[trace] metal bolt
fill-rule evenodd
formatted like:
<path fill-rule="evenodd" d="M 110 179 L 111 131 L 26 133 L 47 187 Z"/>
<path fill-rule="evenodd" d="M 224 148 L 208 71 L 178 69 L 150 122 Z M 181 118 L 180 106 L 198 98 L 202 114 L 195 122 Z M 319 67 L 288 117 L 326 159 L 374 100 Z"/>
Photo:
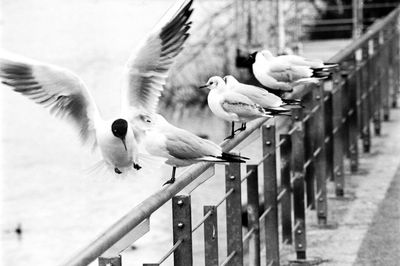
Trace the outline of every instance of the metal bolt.
<path fill-rule="evenodd" d="M 300 228 L 298 231 L 297 229 L 297 234 L 302 234 L 302 230 Z"/>
<path fill-rule="evenodd" d="M 316 98 L 316 100 L 320 100 L 321 99 L 320 95 L 318 95 L 314 98 Z"/>
<path fill-rule="evenodd" d="M 269 129 L 271 128 L 271 125 L 267 125 L 266 128 Z"/>
<path fill-rule="evenodd" d="M 295 121 L 296 120 L 299 120 L 299 116 L 294 116 Z"/>
<path fill-rule="evenodd" d="M 341 186 L 341 184 L 338 183 L 337 186 L 339 189 Z"/>
<path fill-rule="evenodd" d="M 324 211 L 322 210 L 319 211 L 320 214 L 324 214 Z"/>
<path fill-rule="evenodd" d="M 266 145 L 269 145 L 267 146 L 271 145 L 271 141 L 266 141 Z"/>
<path fill-rule="evenodd" d="M 230 177 L 231 180 L 234 180 L 235 178 L 234 174 L 233 176 L 232 174 Z"/>
<path fill-rule="evenodd" d="M 185 225 L 181 222 L 180 221 L 177 225 L 178 228 L 182 229 L 184 226 Z"/>
<path fill-rule="evenodd" d="M 323 198 L 322 197 L 318 199 L 320 200 L 318 201 L 323 202 Z"/>
<path fill-rule="evenodd" d="M 341 172 L 339 171 L 337 171 L 337 176 L 341 176 Z"/>
<path fill-rule="evenodd" d="M 301 248 L 304 246 L 302 244 L 298 244 L 298 247 Z"/>
<path fill-rule="evenodd" d="M 177 203 L 178 206 L 183 206 L 183 201 L 182 200 L 178 200 Z"/>

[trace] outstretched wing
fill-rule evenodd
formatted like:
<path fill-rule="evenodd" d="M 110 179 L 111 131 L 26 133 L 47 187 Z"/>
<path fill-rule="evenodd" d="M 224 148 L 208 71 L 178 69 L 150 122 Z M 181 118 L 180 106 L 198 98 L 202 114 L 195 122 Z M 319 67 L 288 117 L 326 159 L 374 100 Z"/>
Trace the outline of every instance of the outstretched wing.
<path fill-rule="evenodd" d="M 33 61 L 26 59 L 12 59 L 0 57 L 0 75 L 2 83 L 12 87 L 14 91 L 21 93 L 37 103 L 49 108 L 51 113 L 57 116 L 70 118 L 79 129 L 82 140 L 86 142 L 90 141 L 95 144 L 95 134 L 94 121 L 99 115 L 91 96 L 85 86 L 82 80 L 74 74 L 67 70 L 62 68 Z"/>
<path fill-rule="evenodd" d="M 188 32 L 191 23 L 189 19 L 193 9 L 191 10 L 192 0 L 184 0 L 179 2 L 178 9 L 174 9 L 167 14 L 147 39 L 140 47 L 135 55 L 128 60 L 127 69 L 127 77 L 128 81 L 123 89 L 126 91 L 122 94 L 125 111 L 131 116 L 133 111 L 138 109 L 146 112 L 150 114 L 155 112 L 164 85 L 165 85 L 169 70 L 175 58 L 181 51 L 185 42 L 189 35 Z M 164 22 L 168 19 L 167 23 Z"/>

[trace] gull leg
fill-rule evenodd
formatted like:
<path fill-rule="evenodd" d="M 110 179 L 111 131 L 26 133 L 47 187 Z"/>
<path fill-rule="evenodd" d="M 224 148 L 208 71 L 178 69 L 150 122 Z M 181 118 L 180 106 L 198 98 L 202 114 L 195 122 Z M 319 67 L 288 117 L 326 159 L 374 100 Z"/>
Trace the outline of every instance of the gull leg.
<path fill-rule="evenodd" d="M 176 168 L 177 167 L 173 166 L 172 171 L 172 175 L 171 179 L 164 183 L 163 186 L 169 184 L 173 184 L 175 182 L 175 178 Z"/>
<path fill-rule="evenodd" d="M 230 122 L 232 123 L 231 128 L 231 135 L 225 138 L 224 140 L 231 139 L 235 138 L 234 137 L 235 130 L 234 127 L 234 122 Z"/>
<path fill-rule="evenodd" d="M 122 173 L 119 169 L 115 167 L 114 169 L 115 173 L 120 174 Z"/>
<path fill-rule="evenodd" d="M 242 123 L 241 127 L 241 131 L 247 130 L 246 129 L 246 123 Z"/>

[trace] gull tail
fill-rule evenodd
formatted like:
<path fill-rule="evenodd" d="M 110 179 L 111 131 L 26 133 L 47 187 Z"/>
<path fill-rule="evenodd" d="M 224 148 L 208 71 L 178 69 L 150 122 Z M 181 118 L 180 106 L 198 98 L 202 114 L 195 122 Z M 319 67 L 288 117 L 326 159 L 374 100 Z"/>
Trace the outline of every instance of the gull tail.
<path fill-rule="evenodd" d="M 281 107 L 270 107 L 268 108 L 264 108 L 264 110 L 268 116 L 269 115 L 275 116 L 278 115 L 291 116 L 290 109 L 288 109 Z"/>
<path fill-rule="evenodd" d="M 283 99 L 282 97 L 282 100 L 284 104 L 283 106 L 299 106 L 304 108 L 304 106 L 302 104 L 300 99 Z"/>
<path fill-rule="evenodd" d="M 249 160 L 249 158 L 238 155 L 235 154 L 222 152 L 221 156 L 216 156 L 216 158 L 220 159 L 226 162 L 234 162 L 243 163 L 247 162 L 244 160 Z"/>

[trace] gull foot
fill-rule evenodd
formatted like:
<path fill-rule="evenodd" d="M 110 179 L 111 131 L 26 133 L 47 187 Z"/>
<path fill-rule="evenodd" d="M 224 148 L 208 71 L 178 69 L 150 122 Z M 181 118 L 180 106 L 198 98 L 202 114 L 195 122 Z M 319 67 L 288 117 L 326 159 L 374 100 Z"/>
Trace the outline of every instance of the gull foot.
<path fill-rule="evenodd" d="M 115 173 L 120 174 L 122 173 L 118 168 L 114 168 Z"/>
<path fill-rule="evenodd" d="M 137 170 L 140 170 L 142 168 L 139 164 L 133 163 L 133 168 Z"/>
<path fill-rule="evenodd" d="M 227 137 L 223 140 L 233 139 L 234 137 L 234 135 L 231 135 Z"/>
<path fill-rule="evenodd" d="M 175 181 L 175 177 L 172 178 L 163 184 L 163 186 L 164 186 L 168 184 L 173 184 Z"/>

